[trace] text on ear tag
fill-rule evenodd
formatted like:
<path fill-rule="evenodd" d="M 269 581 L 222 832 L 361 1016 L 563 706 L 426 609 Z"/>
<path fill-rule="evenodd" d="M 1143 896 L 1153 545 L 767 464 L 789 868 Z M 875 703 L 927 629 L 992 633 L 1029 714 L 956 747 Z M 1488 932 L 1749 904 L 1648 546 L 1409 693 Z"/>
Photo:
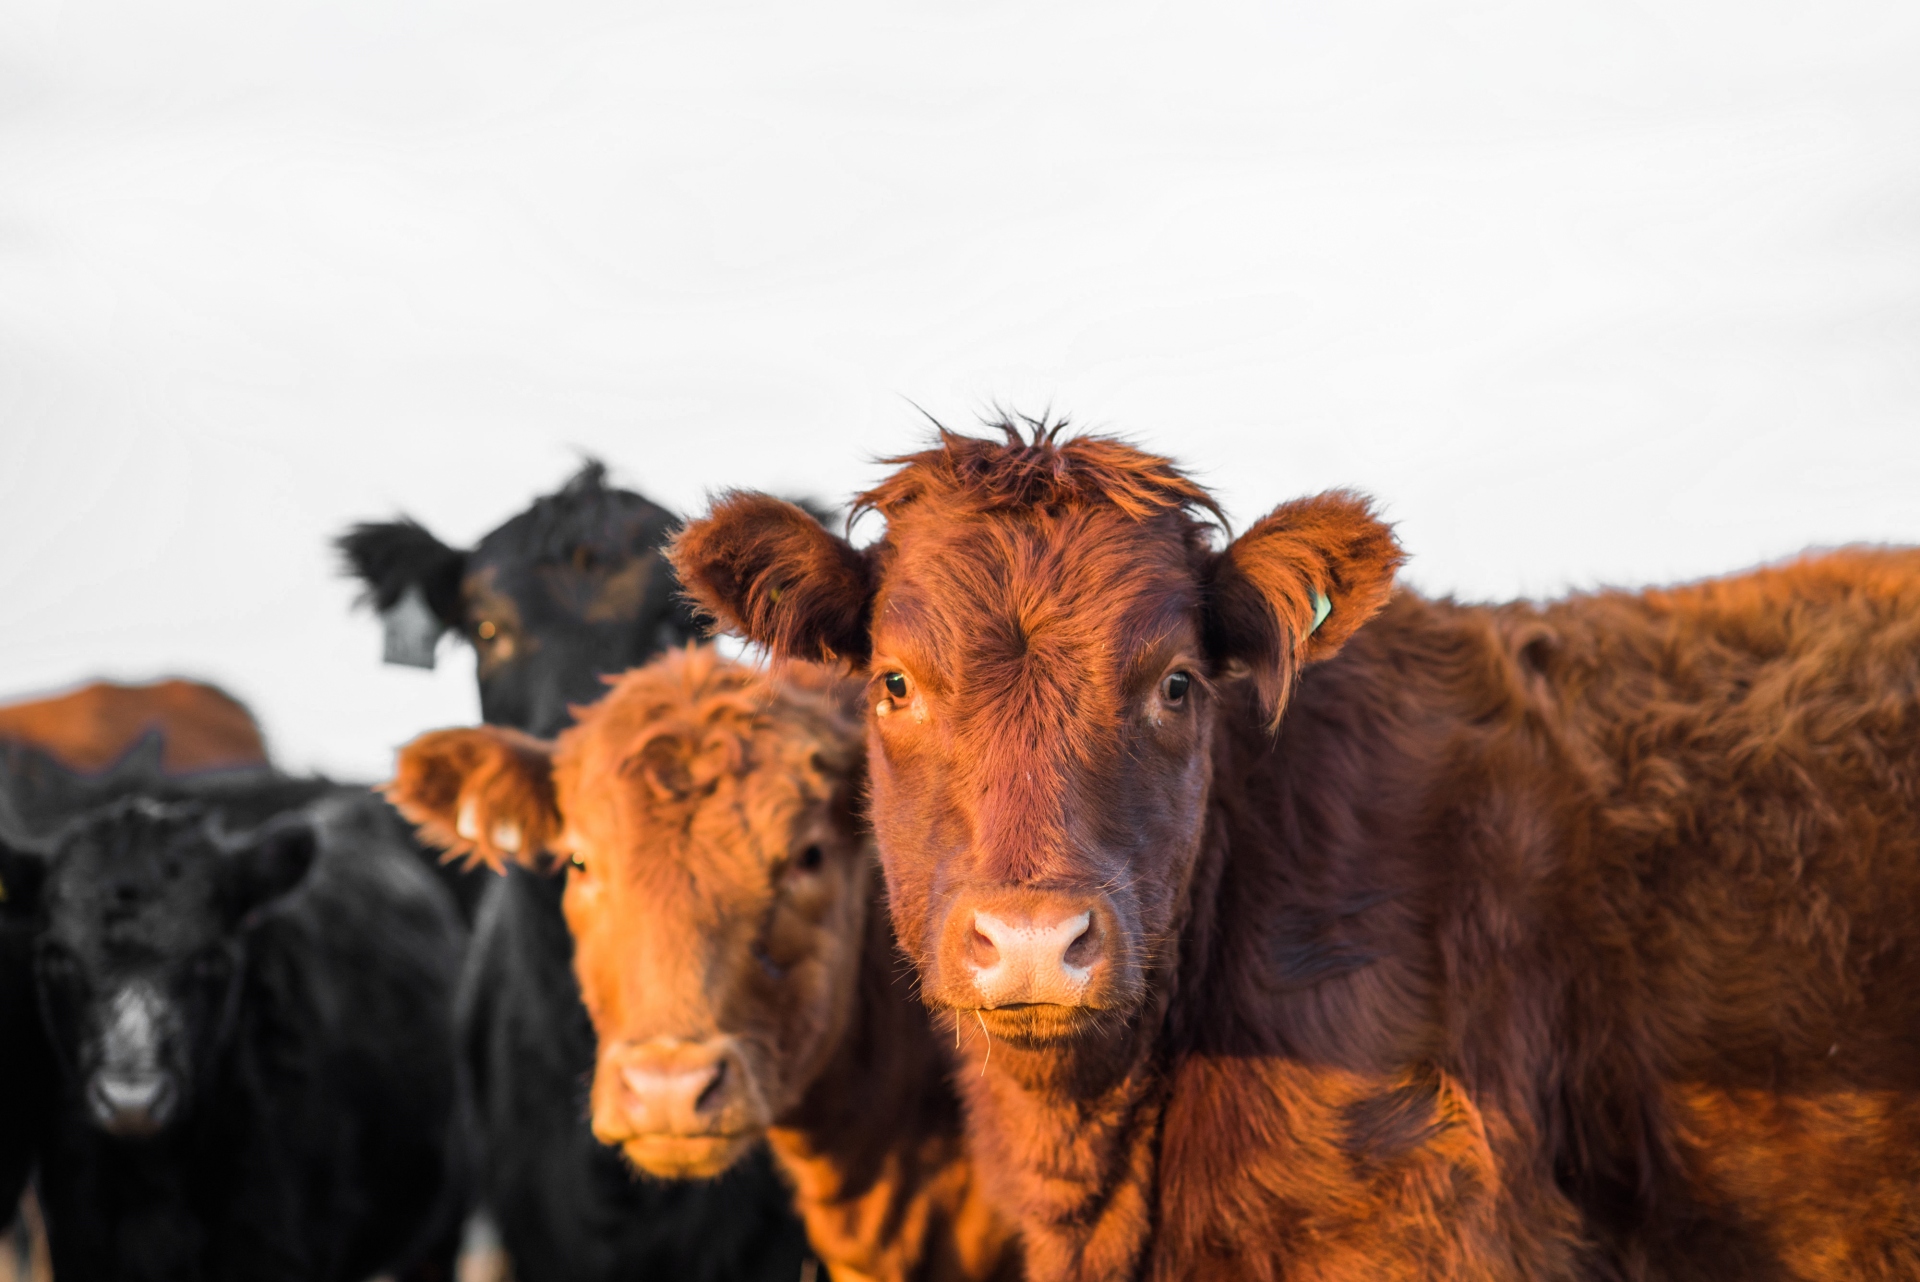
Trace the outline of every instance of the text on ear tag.
<path fill-rule="evenodd" d="M 1313 594 L 1314 604 L 1314 616 L 1309 631 L 1309 636 L 1317 631 L 1329 616 L 1332 610 L 1332 604 L 1329 597 L 1316 589 Z"/>
<path fill-rule="evenodd" d="M 409 585 L 391 608 L 381 613 L 384 630 L 383 662 L 389 664 L 429 669 L 435 668 L 435 651 L 438 639 L 444 627 L 429 607 L 418 585 Z"/>

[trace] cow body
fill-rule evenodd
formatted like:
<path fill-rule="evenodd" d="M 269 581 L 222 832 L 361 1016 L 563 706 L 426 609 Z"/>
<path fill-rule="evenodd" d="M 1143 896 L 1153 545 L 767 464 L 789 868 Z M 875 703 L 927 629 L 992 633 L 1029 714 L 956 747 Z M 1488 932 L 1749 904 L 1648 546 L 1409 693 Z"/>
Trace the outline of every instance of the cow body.
<path fill-rule="evenodd" d="M 520 870 L 501 877 L 482 869 L 474 936 L 459 991 L 459 1037 L 478 1111 L 482 1198 L 496 1220 L 519 1282 L 614 1282 L 652 1276 L 792 1282 L 804 1258 L 804 1234 L 763 1152 L 718 1183 L 671 1185 L 640 1179 L 589 1131 L 583 1093 L 593 1067 L 593 1036 L 572 969 L 572 948 L 560 907 L 567 871 L 549 875 Z M 382 611 L 417 592 L 438 621 L 475 647 L 482 714 L 487 721 L 550 737 L 570 723 L 572 706 L 590 704 L 604 692 L 603 676 L 620 672 L 691 636 L 694 626 L 660 550 L 676 519 L 639 495 L 607 487 L 601 465 L 589 462 L 567 485 L 491 532 L 472 550 L 451 549 L 412 521 L 357 526 L 339 540 L 347 561 Z"/>
<path fill-rule="evenodd" d="M 160 742 L 160 769 L 170 774 L 264 766 L 268 760 L 265 745 L 256 723 L 245 707 L 223 691 L 202 683 L 173 679 L 135 686 L 96 681 L 64 695 L 0 706 L 0 739 L 38 746 L 71 770 L 87 772 L 104 770 L 147 735 L 157 736 Z"/>
<path fill-rule="evenodd" d="M 9 880 L 38 878 L 30 906 L 17 896 L 9 910 L 34 916 L 38 1002 L 61 1073 L 41 1144 L 39 1181 L 57 1275 L 66 1279 L 359 1279 L 388 1268 L 419 1279 L 447 1275 L 456 1245 L 465 1169 L 449 1009 L 463 936 L 451 906 L 378 800 L 340 790 L 303 812 L 282 812 L 253 839 L 222 835 L 274 806 L 239 797 L 223 808 L 128 798 L 63 828 L 48 857 L 15 850 L 5 856 Z"/>
<path fill-rule="evenodd" d="M 1468 607 L 1390 592 L 1398 550 L 1362 501 L 1339 493 L 1285 505 L 1218 552 L 1203 531 L 1210 500 L 1166 462 L 1113 442 L 1010 432 L 1006 445 L 948 436 L 868 496 L 889 531 L 863 552 L 818 536 L 767 499 L 736 495 L 683 534 L 674 558 L 691 591 L 726 624 L 789 655 L 841 654 L 869 672 L 873 810 L 897 929 L 935 1009 L 992 1037 L 962 1087 L 976 1161 L 1023 1230 L 1031 1275 L 1049 1278 L 1898 1278 L 1920 1274 L 1920 1025 L 1913 1019 L 1920 955 L 1905 938 L 1920 894 L 1920 552 L 1855 550 L 1676 591 L 1579 597 L 1548 606 Z"/>
<path fill-rule="evenodd" d="M 869 841 L 856 807 L 863 758 L 856 685 L 796 664 L 777 677 L 688 648 L 625 675 L 552 744 L 491 727 L 433 732 L 404 747 L 389 795 L 432 842 L 493 862 L 569 862 L 563 909 L 597 1046 L 589 1105 L 595 1134 L 646 1172 L 666 1177 L 726 1178 L 767 1141 L 795 1190 L 814 1247 L 835 1278 L 917 1282 L 983 1282 L 1020 1276 L 1010 1225 L 989 1207 L 963 1148 L 958 1103 L 946 1080 L 947 1061 L 899 968 Z"/>

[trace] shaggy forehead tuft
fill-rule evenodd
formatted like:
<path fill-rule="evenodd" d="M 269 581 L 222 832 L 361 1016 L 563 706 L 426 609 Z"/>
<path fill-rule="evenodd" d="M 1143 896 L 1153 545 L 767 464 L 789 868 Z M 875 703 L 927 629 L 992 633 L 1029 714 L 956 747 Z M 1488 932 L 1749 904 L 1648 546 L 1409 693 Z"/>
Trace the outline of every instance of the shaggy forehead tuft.
<path fill-rule="evenodd" d="M 939 426 L 936 448 L 882 460 L 900 470 L 856 499 L 853 516 L 873 510 L 890 520 L 914 504 L 933 504 L 962 511 L 987 512 L 1026 508 L 1057 509 L 1109 507 L 1139 522 L 1167 513 L 1180 513 L 1225 528 L 1225 516 L 1213 498 L 1170 461 L 1108 436 L 1080 436 L 1062 440 L 1066 421 L 1023 420 L 1020 425 L 1005 419 L 990 425 L 1001 430 L 1004 440 L 966 436 Z"/>
<path fill-rule="evenodd" d="M 590 805 L 600 797 L 619 797 L 649 810 L 694 808 L 727 783 L 771 766 L 799 781 L 852 773 L 858 761 L 862 729 L 855 691 L 830 673 L 806 664 L 784 665 L 771 672 L 726 660 L 711 648 L 687 647 L 620 676 L 602 701 L 580 710 L 578 723 L 561 735 L 556 748 L 556 766 L 571 805 Z"/>

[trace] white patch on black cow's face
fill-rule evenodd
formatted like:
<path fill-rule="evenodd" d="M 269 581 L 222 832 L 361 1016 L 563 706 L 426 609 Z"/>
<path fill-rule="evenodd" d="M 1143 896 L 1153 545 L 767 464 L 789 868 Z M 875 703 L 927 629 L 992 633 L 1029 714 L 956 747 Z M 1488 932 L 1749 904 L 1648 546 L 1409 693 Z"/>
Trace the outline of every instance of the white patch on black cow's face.
<path fill-rule="evenodd" d="M 171 1121 L 180 1101 L 179 1075 L 168 1066 L 168 1049 L 181 1036 L 181 1011 L 151 979 L 127 981 L 95 1008 L 99 1020 L 97 1061 L 86 1079 L 86 1102 L 92 1119 L 108 1133 L 128 1137 L 153 1135 Z"/>

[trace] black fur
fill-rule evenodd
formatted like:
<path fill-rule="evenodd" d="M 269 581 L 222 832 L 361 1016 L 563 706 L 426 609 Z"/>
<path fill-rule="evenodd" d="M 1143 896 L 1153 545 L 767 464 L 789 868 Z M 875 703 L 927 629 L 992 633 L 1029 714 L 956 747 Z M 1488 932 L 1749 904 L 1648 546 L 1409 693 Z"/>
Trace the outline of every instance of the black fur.
<path fill-rule="evenodd" d="M 422 526 L 404 517 L 389 523 L 357 523 L 335 541 L 350 573 L 367 584 L 369 598 L 377 610 L 389 610 L 410 586 L 419 586 L 429 608 L 446 628 L 459 627 L 463 617 L 460 602 L 461 581 L 465 572 L 466 554 L 446 546 Z"/>
<path fill-rule="evenodd" d="M 587 1127 L 584 1094 L 596 1047 L 571 966 L 571 941 L 559 906 L 563 880 L 519 872 L 501 877 L 473 874 L 485 888 L 461 984 L 458 1032 L 479 1123 L 482 1191 L 521 1282 L 611 1282 L 634 1278 L 740 1279 L 793 1282 L 807 1251 L 789 1197 L 763 1154 L 716 1183 L 668 1184 L 636 1176 L 618 1153 L 598 1144 Z M 600 676 L 619 673 L 697 634 L 660 548 L 679 525 L 673 515 L 639 495 L 607 486 L 604 466 L 590 460 L 568 483 L 487 535 L 465 557 L 458 627 L 476 650 L 484 719 L 550 737 L 571 721 L 570 705 L 592 703 L 605 691 Z M 372 527 L 361 526 L 341 541 L 354 571 L 367 579 L 376 603 L 405 589 L 363 572 L 347 542 Z M 625 575 L 630 589 L 618 598 L 628 608 L 609 610 L 607 585 Z M 491 640 L 478 634 L 482 622 L 496 626 Z M 511 653 L 501 654 L 500 637 L 512 636 Z"/>
<path fill-rule="evenodd" d="M 60 1077 L 41 1146 L 39 1182 L 58 1276 L 65 1282 L 93 1279 L 362 1279 L 384 1270 L 419 1279 L 448 1276 L 456 1247 L 466 1162 L 449 1010 L 463 938 L 450 902 L 421 865 L 384 802 L 357 790 L 331 789 L 303 809 L 286 812 L 287 780 L 208 804 L 125 797 L 64 827 L 42 854 L 10 845 L 0 849 L 0 874 L 24 887 L 0 908 L 35 937 L 35 986 Z M 234 836 L 230 826 L 280 810 L 261 828 Z M 134 1077 L 152 1106 L 123 1107 Z M 128 1033 L 126 1009 L 142 1013 Z M 21 872 L 36 863 L 39 886 Z"/>

